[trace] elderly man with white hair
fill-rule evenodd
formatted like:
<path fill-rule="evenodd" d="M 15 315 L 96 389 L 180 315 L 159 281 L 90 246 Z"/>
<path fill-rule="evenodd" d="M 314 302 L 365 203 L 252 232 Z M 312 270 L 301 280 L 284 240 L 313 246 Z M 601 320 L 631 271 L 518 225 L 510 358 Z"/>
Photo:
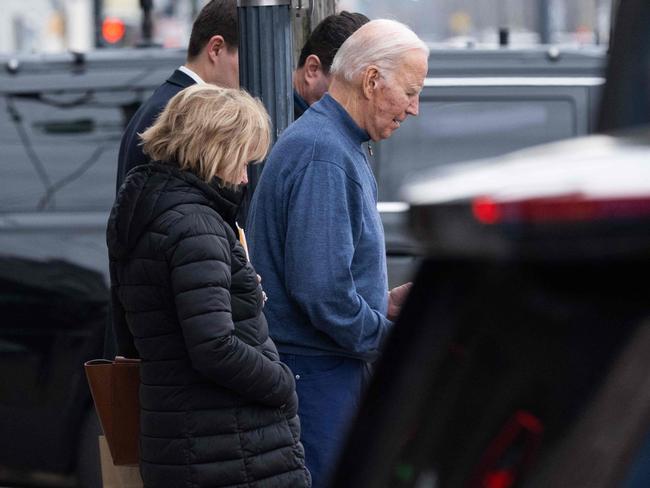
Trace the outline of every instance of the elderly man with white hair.
<path fill-rule="evenodd" d="M 408 291 L 408 284 L 388 291 L 383 227 L 377 208 L 377 185 L 366 156 L 364 143 L 388 138 L 410 116 L 418 115 L 418 101 L 427 71 L 428 48 L 407 26 L 394 21 L 381 19 L 368 22 L 348 38 L 338 51 L 331 68 L 332 80 L 328 94 L 285 131 L 271 152 L 254 195 L 247 224 L 252 262 L 262 277 L 268 299 L 265 308 L 271 334 L 284 360 L 296 376 L 303 445 L 315 488 L 326 486 L 327 478 L 367 380 L 368 363 L 374 361 Z"/>

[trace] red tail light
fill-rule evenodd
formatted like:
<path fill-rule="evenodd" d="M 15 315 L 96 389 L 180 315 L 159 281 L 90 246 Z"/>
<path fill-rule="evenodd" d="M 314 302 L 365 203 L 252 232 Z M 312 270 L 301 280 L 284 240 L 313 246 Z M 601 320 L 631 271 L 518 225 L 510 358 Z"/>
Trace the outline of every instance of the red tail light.
<path fill-rule="evenodd" d="M 487 197 L 482 197 L 474 200 L 472 207 L 474 217 L 480 222 L 486 224 L 493 224 L 497 223 L 502 219 L 499 210 L 499 205 L 491 199 Z"/>
<path fill-rule="evenodd" d="M 529 222 L 534 223 L 553 222 L 590 221 L 610 219 L 643 217 L 650 216 L 650 196 L 636 197 L 606 198 L 595 198 L 577 194 L 557 197 L 529 199 L 516 201 L 498 201 L 489 197 L 476 198 L 472 203 L 472 211 L 476 220 L 484 224 L 493 224 L 513 222 Z"/>
<path fill-rule="evenodd" d="M 526 472 L 534 462 L 541 444 L 544 428 L 542 422 L 530 412 L 518 410 L 505 423 L 494 438 L 489 443 L 478 464 L 475 472 L 467 485 L 471 488 L 512 488 Z"/>

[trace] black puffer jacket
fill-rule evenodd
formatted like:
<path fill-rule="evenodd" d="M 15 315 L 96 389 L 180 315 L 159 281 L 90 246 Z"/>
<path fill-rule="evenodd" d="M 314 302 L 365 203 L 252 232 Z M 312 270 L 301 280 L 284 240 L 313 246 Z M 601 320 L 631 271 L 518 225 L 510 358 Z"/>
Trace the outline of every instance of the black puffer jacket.
<path fill-rule="evenodd" d="M 262 312 L 262 290 L 233 229 L 237 206 L 231 193 L 172 166 L 155 163 L 133 170 L 119 194 L 108 223 L 107 238 L 110 260 L 115 329 L 121 354 L 132 356 L 136 353 L 141 359 L 141 471 L 146 488 L 215 487 L 308 487 L 310 482 L 299 437 L 294 375 L 279 361 L 276 348 L 268 336 L 267 324 Z"/>

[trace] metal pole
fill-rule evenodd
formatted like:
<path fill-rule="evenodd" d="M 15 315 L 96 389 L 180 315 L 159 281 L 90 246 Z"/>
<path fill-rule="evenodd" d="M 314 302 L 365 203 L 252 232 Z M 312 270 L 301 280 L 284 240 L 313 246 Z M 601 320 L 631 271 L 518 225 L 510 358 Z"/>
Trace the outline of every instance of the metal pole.
<path fill-rule="evenodd" d="M 543 44 L 550 44 L 551 40 L 551 15 L 550 8 L 551 10 L 550 0 L 538 0 L 538 28 L 540 36 L 540 42 Z"/>
<path fill-rule="evenodd" d="M 614 30 L 618 13 L 618 11 L 620 4 L 620 0 L 611 0 L 610 21 L 610 25 L 609 38 L 610 46 L 611 48 L 611 43 L 614 38 Z"/>
<path fill-rule="evenodd" d="M 93 0 L 94 15 L 95 29 L 95 48 L 103 47 L 102 32 L 103 10 L 103 0 Z"/>
<path fill-rule="evenodd" d="M 151 46 L 153 43 L 153 23 L 152 16 L 153 4 L 153 0 L 140 0 L 141 7 L 143 16 L 142 17 L 142 41 L 141 46 L 144 47 Z"/>
<path fill-rule="evenodd" d="M 239 46 L 239 71 L 240 85 L 250 93 L 260 98 L 268 111 L 273 125 L 272 136 L 272 144 L 293 119 L 292 74 L 291 0 L 238 0 Z M 250 199 L 262 171 L 262 164 L 249 166 L 249 181 L 246 200 L 243 204 L 240 215 L 240 221 L 244 221 Z"/>

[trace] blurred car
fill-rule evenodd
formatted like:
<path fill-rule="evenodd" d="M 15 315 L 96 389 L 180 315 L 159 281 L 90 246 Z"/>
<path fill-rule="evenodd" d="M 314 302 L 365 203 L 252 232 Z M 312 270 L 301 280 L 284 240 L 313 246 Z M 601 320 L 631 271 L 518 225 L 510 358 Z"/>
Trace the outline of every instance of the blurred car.
<path fill-rule="evenodd" d="M 103 332 L 105 327 L 108 290 L 101 274 L 61 260 L 38 261 L 13 257 L 0 257 L 0 305 L 3 317 L 0 332 L 0 430 L 0 480 L 12 486 L 81 486 L 91 488 L 102 486 L 99 477 L 97 439 L 99 430 L 82 366 L 83 362 L 101 355 L 103 348 Z"/>
<path fill-rule="evenodd" d="M 508 157 L 445 168 L 407 187 L 412 225 L 428 256 L 419 270 L 411 296 L 391 336 L 357 420 L 333 486 L 402 487 L 621 486 L 650 425 L 650 357 L 650 290 L 643 286 L 650 268 L 650 128 L 626 136 L 594 136 L 524 151 Z"/>
<path fill-rule="evenodd" d="M 598 126 L 613 132 L 544 145 L 496 158 L 456 164 L 424 172 L 404 188 L 412 231 L 426 258 L 419 269 L 412 292 L 386 346 L 349 437 L 331 487 L 503 488 L 516 487 L 646 487 L 650 482 L 650 292 L 644 284 L 650 271 L 650 124 L 650 4 L 645 0 L 620 2 Z"/>

